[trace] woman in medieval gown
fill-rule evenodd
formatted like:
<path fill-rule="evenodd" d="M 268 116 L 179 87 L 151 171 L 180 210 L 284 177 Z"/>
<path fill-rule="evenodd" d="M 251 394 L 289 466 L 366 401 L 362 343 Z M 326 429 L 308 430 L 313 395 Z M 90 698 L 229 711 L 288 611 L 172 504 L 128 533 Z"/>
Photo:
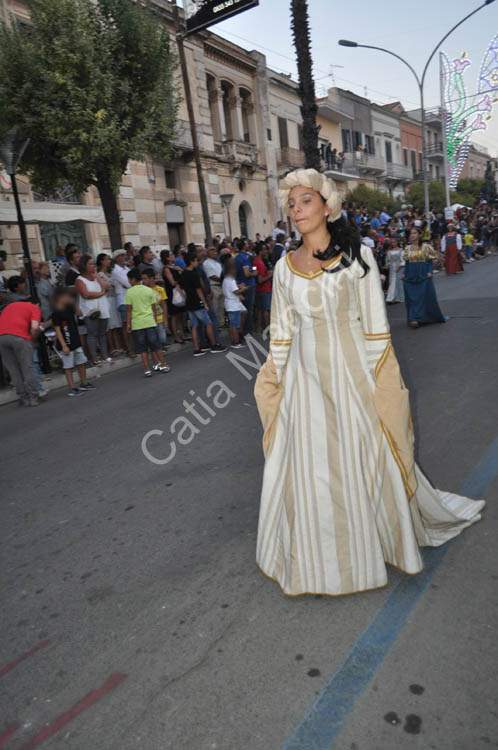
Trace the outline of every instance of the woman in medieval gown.
<path fill-rule="evenodd" d="M 410 233 L 410 244 L 406 247 L 403 255 L 405 266 L 402 278 L 403 279 L 408 323 L 412 328 L 418 328 L 420 324 L 437 323 L 447 322 L 448 318 L 442 314 L 437 299 L 433 278 L 433 262 L 436 255 L 431 245 L 424 242 L 418 229 L 414 227 Z"/>
<path fill-rule="evenodd" d="M 419 545 L 439 546 L 479 518 L 484 503 L 434 489 L 415 463 L 408 391 L 404 385 L 391 342 L 377 265 L 369 247 L 361 245 L 356 233 L 341 215 L 341 201 L 333 182 L 312 169 L 299 169 L 289 174 L 280 184 L 280 201 L 303 236 L 302 245 L 277 263 L 274 270 L 269 355 L 256 380 L 255 394 L 264 429 L 263 444 L 265 459 L 257 543 L 257 563 L 267 576 L 277 581 L 287 595 L 314 593 L 337 595 L 377 588 L 387 584 L 386 562 L 414 575 L 423 568 Z"/>
<path fill-rule="evenodd" d="M 403 301 L 403 283 L 401 277 L 402 270 L 404 265 L 403 251 L 399 244 L 397 237 L 384 242 L 384 246 L 388 244 L 386 251 L 386 264 L 389 270 L 389 284 L 386 299 L 387 304 L 394 304 Z"/>

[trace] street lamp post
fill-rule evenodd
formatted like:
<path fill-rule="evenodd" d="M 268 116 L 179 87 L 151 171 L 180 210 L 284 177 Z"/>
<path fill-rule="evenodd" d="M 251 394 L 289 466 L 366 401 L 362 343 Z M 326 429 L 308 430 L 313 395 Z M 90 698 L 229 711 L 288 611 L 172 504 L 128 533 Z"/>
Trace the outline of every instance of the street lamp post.
<path fill-rule="evenodd" d="M 381 51 L 396 58 L 406 65 L 414 76 L 419 89 L 421 112 L 422 148 L 422 166 L 424 186 L 424 203 L 426 219 L 429 221 L 430 206 L 429 205 L 429 187 L 427 169 L 427 154 L 425 124 L 424 93 L 424 86 L 426 74 L 430 63 L 439 48 L 452 32 L 472 16 L 487 5 L 491 4 L 495 0 L 486 0 L 480 6 L 468 14 L 452 27 L 438 43 L 431 53 L 426 63 L 420 78 L 412 66 L 403 58 L 399 55 L 387 49 L 375 46 L 360 44 L 354 41 L 346 40 L 339 40 L 338 44 L 342 46 L 351 47 L 361 47 Z"/>
<path fill-rule="evenodd" d="M 31 300 L 35 303 L 40 302 L 35 284 L 30 253 L 25 224 L 22 212 L 16 180 L 17 167 L 31 139 L 25 137 L 19 130 L 11 129 L 7 133 L 0 147 L 0 156 L 4 164 L 5 170 L 10 175 L 19 229 L 25 262 L 26 272 L 29 282 Z M 40 349 L 40 357 L 42 370 L 46 373 L 50 372 L 50 366 L 43 336 L 39 339 Z"/>
<path fill-rule="evenodd" d="M 223 194 L 219 196 L 224 207 L 226 207 L 227 211 L 229 230 L 229 235 L 232 239 L 232 232 L 230 212 L 230 206 L 234 196 L 234 194 Z"/>

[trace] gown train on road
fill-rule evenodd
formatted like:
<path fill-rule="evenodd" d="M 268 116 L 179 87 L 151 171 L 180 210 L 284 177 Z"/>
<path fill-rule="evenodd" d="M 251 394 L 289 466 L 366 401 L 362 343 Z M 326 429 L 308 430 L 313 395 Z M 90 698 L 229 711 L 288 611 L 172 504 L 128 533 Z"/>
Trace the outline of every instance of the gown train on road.
<path fill-rule="evenodd" d="M 387 583 L 386 562 L 414 575 L 423 568 L 419 545 L 439 546 L 479 519 L 484 503 L 434 489 L 414 462 L 409 394 L 403 382 L 391 341 L 377 265 L 369 248 L 362 245 L 362 255 L 371 269 L 365 277 L 358 262 L 343 268 L 341 256 L 325 266 L 334 273 L 320 271 L 306 275 L 294 267 L 291 253 L 276 264 L 273 283 L 269 357 L 256 377 L 255 395 L 264 430 L 263 443 L 265 459 L 257 544 L 257 563 L 265 574 L 278 582 L 286 594 L 316 593 L 338 595 L 380 587 Z"/>

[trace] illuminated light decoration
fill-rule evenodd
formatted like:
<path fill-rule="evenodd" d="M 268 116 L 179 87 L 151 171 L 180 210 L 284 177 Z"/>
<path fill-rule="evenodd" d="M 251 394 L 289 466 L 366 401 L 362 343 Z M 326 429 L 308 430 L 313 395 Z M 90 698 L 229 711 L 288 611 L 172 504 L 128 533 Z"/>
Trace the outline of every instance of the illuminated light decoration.
<path fill-rule="evenodd" d="M 470 137 L 477 131 L 487 129 L 494 106 L 498 100 L 496 96 L 491 97 L 489 92 L 498 88 L 498 33 L 492 40 L 484 56 L 479 73 L 477 97 L 475 104 L 469 103 L 462 75 L 472 65 L 465 51 L 458 59 L 450 60 L 445 53 L 441 53 L 441 77 L 443 93 L 443 118 L 446 135 L 448 166 L 449 187 L 455 190 L 462 170 L 467 159 L 470 148 Z"/>

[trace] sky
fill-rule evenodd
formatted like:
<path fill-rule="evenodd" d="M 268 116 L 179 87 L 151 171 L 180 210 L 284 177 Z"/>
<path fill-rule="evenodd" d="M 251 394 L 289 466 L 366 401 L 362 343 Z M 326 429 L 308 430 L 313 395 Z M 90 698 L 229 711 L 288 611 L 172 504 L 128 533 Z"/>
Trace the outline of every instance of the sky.
<path fill-rule="evenodd" d="M 312 56 L 318 97 L 326 94 L 326 89 L 335 85 L 352 91 L 380 104 L 399 100 L 407 110 L 418 108 L 420 100 L 418 88 L 412 73 L 400 62 L 384 53 L 373 50 L 339 47 L 336 41 L 341 38 L 387 48 L 405 58 L 420 75 L 432 50 L 453 25 L 481 4 L 480 0 L 381 0 L 375 3 L 370 0 L 356 0 L 348 2 L 333 0 L 308 0 L 311 28 Z M 209 29 L 248 50 L 256 49 L 266 55 L 268 65 L 275 70 L 291 74 L 297 80 L 294 50 L 290 26 L 290 0 L 260 0 L 259 6 L 213 26 Z M 466 51 L 471 62 L 464 75 L 468 94 L 477 92 L 477 79 L 483 56 L 491 40 L 498 32 L 498 0 L 486 6 L 454 32 L 440 48 L 452 59 Z M 437 53 L 428 70 L 424 91 L 426 108 L 437 107 L 440 101 L 439 82 L 439 57 Z M 487 147 L 492 156 L 498 156 L 498 101 L 487 131 L 478 132 L 472 140 Z"/>

